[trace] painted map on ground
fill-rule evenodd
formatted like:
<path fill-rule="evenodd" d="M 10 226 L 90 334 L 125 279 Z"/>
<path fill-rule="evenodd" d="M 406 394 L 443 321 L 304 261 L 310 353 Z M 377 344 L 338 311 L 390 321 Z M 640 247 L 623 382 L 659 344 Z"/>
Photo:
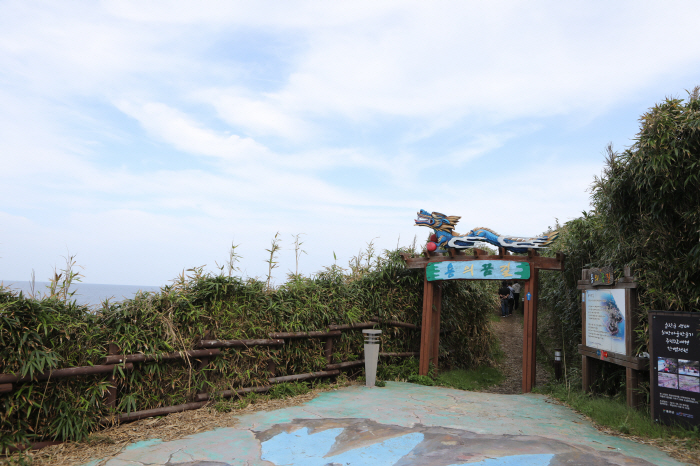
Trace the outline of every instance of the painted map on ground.
<path fill-rule="evenodd" d="M 426 274 L 429 281 L 460 279 L 515 280 L 522 280 L 530 278 L 530 266 L 528 262 L 505 261 L 493 260 L 474 260 L 470 261 L 445 261 L 429 263 L 426 269 Z"/>
<path fill-rule="evenodd" d="M 625 289 L 605 289 L 603 290 L 587 290 L 585 298 L 586 310 L 586 346 L 609 352 L 626 355 L 625 338 L 626 325 L 625 314 Z"/>

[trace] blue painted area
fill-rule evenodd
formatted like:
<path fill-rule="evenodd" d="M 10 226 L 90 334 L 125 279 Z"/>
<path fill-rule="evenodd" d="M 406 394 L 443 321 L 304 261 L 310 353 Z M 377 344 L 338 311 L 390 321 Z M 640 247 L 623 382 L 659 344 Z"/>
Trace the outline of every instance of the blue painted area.
<path fill-rule="evenodd" d="M 328 430 L 309 435 L 307 427 L 291 433 L 281 433 L 261 444 L 262 450 L 261 459 L 278 465 L 301 466 L 324 466 L 330 463 L 348 464 L 355 466 L 387 466 L 395 464 L 399 459 L 407 454 L 423 441 L 424 436 L 420 433 L 413 433 L 390 439 L 370 446 L 353 449 L 333 456 L 326 456 L 335 442 L 336 437 L 342 432 L 342 428 Z"/>
<path fill-rule="evenodd" d="M 335 463 L 343 466 L 363 464 L 382 465 L 402 464 L 411 465 L 442 464 L 461 466 L 474 454 L 487 453 L 479 448 L 480 439 L 495 440 L 500 446 L 499 451 L 483 456 L 508 455 L 467 464 L 484 466 L 517 465 L 533 466 L 553 462 L 553 455 L 528 453 L 578 452 L 581 445 L 592 446 L 591 454 L 599 459 L 612 447 L 627 457 L 626 464 L 646 464 L 636 458 L 644 458 L 651 463 L 671 466 L 679 463 L 657 450 L 622 439 L 603 435 L 567 408 L 549 403 L 543 395 L 499 395 L 395 382 L 389 382 L 383 390 L 354 386 L 323 393 L 313 400 L 302 405 L 275 411 L 264 411 L 240 416 L 237 426 L 192 435 L 181 439 L 165 442 L 150 441 L 137 443 L 113 457 L 102 459 L 112 465 L 185 463 L 210 462 L 218 466 L 271 465 L 276 464 L 322 466 Z M 425 431 L 439 426 L 463 431 L 457 444 L 447 449 L 424 442 L 422 435 Z M 523 450 L 523 443 L 516 438 L 524 432 L 532 437 L 532 449 Z M 283 456 L 286 449 L 296 448 L 298 443 L 306 448 L 302 453 Z M 374 444 L 370 432 L 384 425 Z M 274 428 L 276 436 L 271 438 L 264 432 Z M 261 444 L 260 434 L 269 439 Z M 93 461 L 83 466 L 99 466 Z"/>
<path fill-rule="evenodd" d="M 479 462 L 456 464 L 450 466 L 479 466 L 477 465 L 487 466 L 547 466 L 555 454 L 531 454 L 529 455 L 516 455 L 498 458 L 490 458 Z"/>
<path fill-rule="evenodd" d="M 360 466 L 387 466 L 395 464 L 400 459 L 407 454 L 423 441 L 424 435 L 421 433 L 412 433 L 403 436 L 386 440 L 381 443 L 372 445 L 367 447 L 354 449 L 332 457 L 325 458 L 326 463 L 331 462 L 345 465 Z"/>
<path fill-rule="evenodd" d="M 305 465 L 312 466 L 317 464 L 323 466 L 330 461 L 322 459 L 335 442 L 335 438 L 342 432 L 342 428 L 331 429 L 309 435 L 308 428 L 303 428 L 297 431 L 290 433 L 283 432 L 268 440 L 261 443 L 262 452 L 261 459 L 279 465 Z"/>
<path fill-rule="evenodd" d="M 125 451 L 133 450 L 139 448 L 148 447 L 162 443 L 162 440 L 158 439 L 150 439 L 131 444 L 124 448 L 124 452 Z"/>

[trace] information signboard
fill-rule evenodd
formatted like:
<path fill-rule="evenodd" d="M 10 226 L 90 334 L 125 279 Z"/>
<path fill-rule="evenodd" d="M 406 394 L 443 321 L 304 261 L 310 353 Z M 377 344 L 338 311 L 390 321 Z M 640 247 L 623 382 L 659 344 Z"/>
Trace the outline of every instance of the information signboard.
<path fill-rule="evenodd" d="M 585 304 L 585 345 L 591 348 L 628 356 L 626 349 L 625 333 L 627 330 L 625 293 L 625 289 L 590 289 L 584 291 L 583 300 Z"/>
<path fill-rule="evenodd" d="M 682 423 L 700 427 L 700 313 L 674 313 L 658 311 L 649 312 L 651 372 L 652 417 L 657 421 L 667 424 Z"/>
<path fill-rule="evenodd" d="M 473 260 L 469 261 L 450 261 L 432 262 L 427 265 L 426 269 L 426 273 L 428 281 L 459 279 L 513 280 L 525 280 L 530 278 L 530 264 L 527 262 L 492 260 Z"/>

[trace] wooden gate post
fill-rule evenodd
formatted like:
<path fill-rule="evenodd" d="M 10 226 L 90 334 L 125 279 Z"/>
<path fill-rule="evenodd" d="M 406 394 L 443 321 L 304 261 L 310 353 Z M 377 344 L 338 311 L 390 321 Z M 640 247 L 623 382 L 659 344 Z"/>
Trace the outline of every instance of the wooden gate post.
<path fill-rule="evenodd" d="M 432 313 L 434 287 L 433 283 L 427 280 L 427 273 L 424 273 L 424 285 L 423 302 L 420 352 L 419 375 L 428 375 L 433 345 L 432 346 L 433 328 L 433 311 Z"/>
<path fill-rule="evenodd" d="M 431 354 L 429 362 L 432 362 L 437 371 L 438 366 L 439 344 L 440 332 L 442 287 L 438 284 L 434 286 L 432 307 L 431 311 L 433 315 L 432 318 L 432 331 Z"/>
<path fill-rule="evenodd" d="M 531 273 L 526 292 L 526 300 L 524 308 L 523 345 L 522 378 L 522 393 L 530 393 L 536 382 L 536 353 L 537 331 L 537 307 L 539 282 L 538 277 L 539 270 L 532 260 L 530 264 Z M 531 259 L 538 255 L 537 251 L 530 249 L 528 254 Z M 530 300 L 527 299 L 527 293 L 530 293 Z"/>

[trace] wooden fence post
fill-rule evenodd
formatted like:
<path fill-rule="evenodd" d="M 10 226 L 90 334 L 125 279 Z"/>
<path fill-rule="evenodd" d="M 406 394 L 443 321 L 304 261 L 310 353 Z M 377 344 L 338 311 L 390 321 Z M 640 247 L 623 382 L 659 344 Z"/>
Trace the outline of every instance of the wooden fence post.
<path fill-rule="evenodd" d="M 275 377 L 276 375 L 276 363 L 272 358 L 267 360 L 267 369 L 270 376 L 271 377 Z"/>
<path fill-rule="evenodd" d="M 324 354 L 326 358 L 326 363 L 327 365 L 332 363 L 333 341 L 333 337 L 328 337 L 325 341 Z"/>
<path fill-rule="evenodd" d="M 116 409 L 117 405 L 117 389 L 116 376 L 113 374 L 108 377 L 109 384 L 110 382 L 110 387 L 108 388 L 105 402 L 108 407 Z M 119 347 L 113 343 L 108 343 L 108 355 L 118 355 L 120 351 Z"/>
<path fill-rule="evenodd" d="M 209 357 L 202 357 L 199 361 L 197 368 L 198 372 L 204 369 L 209 363 L 210 359 Z M 213 333 L 209 330 L 207 330 L 201 340 L 209 340 L 213 339 Z"/>

